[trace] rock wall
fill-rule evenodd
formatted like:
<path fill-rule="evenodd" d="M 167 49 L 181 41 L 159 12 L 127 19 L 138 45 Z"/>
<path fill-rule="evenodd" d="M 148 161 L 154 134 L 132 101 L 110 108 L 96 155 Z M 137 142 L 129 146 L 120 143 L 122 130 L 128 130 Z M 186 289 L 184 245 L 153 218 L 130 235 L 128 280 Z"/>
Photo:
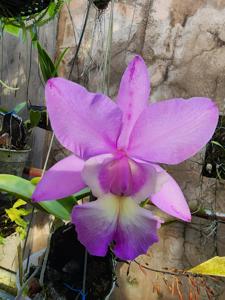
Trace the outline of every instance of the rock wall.
<path fill-rule="evenodd" d="M 117 0 L 114 5 L 113 41 L 111 47 L 111 67 L 109 93 L 113 98 L 116 94 L 121 75 L 130 59 L 137 53 L 143 56 L 148 66 L 151 77 L 152 92 L 150 101 L 156 102 L 165 99 L 176 97 L 206 96 L 214 99 L 223 114 L 225 106 L 225 0 L 130 0 Z M 158 269 L 167 268 L 187 269 L 215 255 L 225 255 L 225 224 L 220 222 L 194 217 L 190 224 L 175 222 L 161 228 L 160 233 L 160 242 L 152 247 L 147 255 L 139 258 L 143 263 L 147 262 L 150 267 Z M 181 293 L 186 300 L 191 292 L 194 300 L 194 285 L 190 280 L 179 277 L 183 284 L 174 276 L 147 271 L 132 262 L 127 276 L 127 264 L 118 265 L 117 272 L 119 286 L 110 298 L 116 300 L 126 300 L 181 299 Z M 107 46 L 108 29 L 110 17 L 110 5 L 105 11 L 99 12 L 93 5 L 91 9 L 81 49 L 70 78 L 86 85 L 91 91 L 102 90 L 104 59 Z M 201 172 L 204 155 L 204 149 L 199 155 L 177 166 L 166 167 L 180 185 L 191 206 L 197 207 L 201 205 L 214 211 L 225 212 L 225 182 L 201 176 Z M 64 65 L 61 71 L 63 76 L 68 77 L 73 63 L 73 59 L 81 32 L 87 7 L 87 1 L 73 1 L 62 12 L 60 18 L 57 45 L 58 52 L 66 47 L 70 49 L 64 60 Z M 213 289 L 214 293 L 213 299 L 225 299 L 225 287 L 222 281 L 218 282 L 207 280 L 207 285 Z M 56 144 L 53 151 L 53 159 L 58 161 L 64 154 L 60 146 Z M 202 286 L 200 299 L 208 299 L 207 289 L 202 282 L 196 284 Z"/>

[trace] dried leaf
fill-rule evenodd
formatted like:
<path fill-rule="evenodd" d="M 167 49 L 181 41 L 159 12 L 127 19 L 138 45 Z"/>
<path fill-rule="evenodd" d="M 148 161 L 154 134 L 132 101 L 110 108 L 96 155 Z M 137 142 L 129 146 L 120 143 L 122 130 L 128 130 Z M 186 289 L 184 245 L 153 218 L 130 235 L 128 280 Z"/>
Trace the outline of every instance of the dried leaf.
<path fill-rule="evenodd" d="M 180 280 L 177 278 L 176 279 L 176 287 L 179 298 L 179 300 L 183 300 L 183 296 L 179 286 L 179 284 L 181 284 Z"/>
<path fill-rule="evenodd" d="M 189 300 L 194 300 L 192 291 L 190 289 L 189 294 Z"/>
<path fill-rule="evenodd" d="M 197 274 L 209 275 L 214 276 L 220 276 L 225 277 L 225 257 L 219 257 L 217 256 L 187 271 L 189 272 Z"/>

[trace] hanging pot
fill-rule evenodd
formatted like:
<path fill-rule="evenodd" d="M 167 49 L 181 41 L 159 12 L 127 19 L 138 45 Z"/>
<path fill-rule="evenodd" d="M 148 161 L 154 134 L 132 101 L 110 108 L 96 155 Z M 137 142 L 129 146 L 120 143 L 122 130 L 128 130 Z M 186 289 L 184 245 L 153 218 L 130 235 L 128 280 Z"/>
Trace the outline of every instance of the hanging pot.
<path fill-rule="evenodd" d="M 0 173 L 9 174 L 18 176 L 22 176 L 23 171 L 26 163 L 28 159 L 29 154 L 31 150 L 30 148 L 25 150 L 12 150 L 0 148 Z"/>
<path fill-rule="evenodd" d="M 110 1 L 111 0 L 94 0 L 93 2 L 96 7 L 100 10 L 102 10 L 106 9 Z"/>
<path fill-rule="evenodd" d="M 40 12 L 46 8 L 47 8 L 50 3 L 53 0 L 1 0 L 0 3 L 0 16 L 5 17 L 11 18 L 28 16 L 33 15 Z"/>

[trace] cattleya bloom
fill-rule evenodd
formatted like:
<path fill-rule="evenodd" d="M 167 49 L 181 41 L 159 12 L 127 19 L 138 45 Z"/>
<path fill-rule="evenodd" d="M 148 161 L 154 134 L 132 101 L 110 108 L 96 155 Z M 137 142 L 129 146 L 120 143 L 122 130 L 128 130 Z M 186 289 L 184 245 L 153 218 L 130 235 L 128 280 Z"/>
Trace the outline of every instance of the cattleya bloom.
<path fill-rule="evenodd" d="M 218 122 L 218 110 L 216 106 L 210 99 L 197 97 L 189 99 L 174 99 L 148 104 L 150 85 L 147 68 L 141 56 L 135 56 L 128 66 L 122 78 L 118 94 L 115 103 L 105 95 L 98 93 L 91 93 L 78 84 L 61 78 L 54 78 L 49 80 L 46 86 L 46 99 L 50 120 L 56 136 L 63 146 L 70 150 L 73 154 L 59 162 L 46 172 L 33 194 L 33 201 L 55 200 L 71 195 L 88 186 L 97 200 L 75 206 L 72 213 L 72 221 L 75 225 L 79 240 L 92 255 L 103 256 L 107 253 L 108 246 L 112 243 L 114 252 L 120 259 L 133 259 L 137 256 L 146 252 L 149 246 L 157 241 L 157 229 L 160 225 L 160 220 L 149 211 L 140 207 L 139 203 L 149 197 L 153 203 L 166 213 L 186 221 L 191 221 L 190 211 L 182 192 L 173 178 L 159 166 L 159 163 L 170 164 L 177 164 L 196 154 L 211 138 Z"/>

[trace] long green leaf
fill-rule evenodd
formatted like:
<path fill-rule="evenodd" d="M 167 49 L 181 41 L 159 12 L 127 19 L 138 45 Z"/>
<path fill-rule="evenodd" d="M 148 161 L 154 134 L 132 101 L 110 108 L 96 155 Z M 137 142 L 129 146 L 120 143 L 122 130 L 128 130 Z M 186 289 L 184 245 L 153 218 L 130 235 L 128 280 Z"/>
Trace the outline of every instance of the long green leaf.
<path fill-rule="evenodd" d="M 0 174 L 0 190 L 16 195 L 19 199 L 20 198 L 27 200 L 31 199 L 31 197 L 34 191 L 35 187 L 31 182 L 27 180 L 17 176 L 6 174 Z"/>
<path fill-rule="evenodd" d="M 27 105 L 27 103 L 26 102 L 22 102 L 20 103 L 14 107 L 13 111 L 17 114 L 23 110 Z"/>
<path fill-rule="evenodd" d="M 19 177 L 12 175 L 4 174 L 0 174 L 0 190 L 3 191 L 7 192 L 25 200 L 29 202 L 31 202 L 32 195 L 35 189 L 35 185 L 33 184 L 29 181 L 20 177 Z M 70 220 L 70 215 L 73 207 L 76 202 L 75 198 L 71 196 L 64 199 L 53 201 L 47 201 L 36 203 L 34 203 L 38 205 L 41 207 L 49 213 L 63 220 Z"/>
<path fill-rule="evenodd" d="M 39 63 L 42 75 L 45 82 L 49 79 L 57 76 L 57 70 L 55 66 L 47 52 L 46 52 L 44 48 L 43 49 L 39 42 L 37 42 L 38 55 L 39 59 Z"/>

